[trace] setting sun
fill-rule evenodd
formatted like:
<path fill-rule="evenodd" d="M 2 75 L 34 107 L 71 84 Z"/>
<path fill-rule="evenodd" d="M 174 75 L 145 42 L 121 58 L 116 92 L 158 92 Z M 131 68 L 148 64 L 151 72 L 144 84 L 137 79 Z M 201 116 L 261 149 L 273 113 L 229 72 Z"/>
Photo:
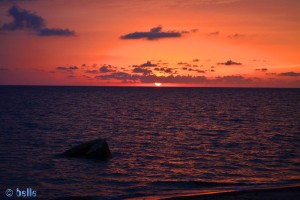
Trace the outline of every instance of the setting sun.
<path fill-rule="evenodd" d="M 161 87 L 162 83 L 157 82 L 153 83 L 155 84 L 155 86 L 159 87 L 160 85 Z"/>

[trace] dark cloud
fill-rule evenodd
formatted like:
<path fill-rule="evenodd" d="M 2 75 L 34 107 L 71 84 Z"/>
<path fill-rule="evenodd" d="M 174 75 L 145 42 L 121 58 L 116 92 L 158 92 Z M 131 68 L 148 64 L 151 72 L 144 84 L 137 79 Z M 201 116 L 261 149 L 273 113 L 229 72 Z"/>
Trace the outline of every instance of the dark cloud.
<path fill-rule="evenodd" d="M 267 75 L 277 75 L 277 73 L 264 73 Z"/>
<path fill-rule="evenodd" d="M 233 75 L 229 76 L 217 77 L 218 78 L 214 79 L 214 82 L 218 82 L 231 83 L 238 84 L 243 83 L 247 83 L 252 82 L 252 79 L 243 77 L 244 76 L 238 75 Z"/>
<path fill-rule="evenodd" d="M 213 79 L 209 79 L 204 76 L 183 76 L 179 75 L 175 76 L 172 75 L 168 76 L 161 76 L 151 75 L 149 76 L 141 76 L 140 79 L 141 82 L 144 83 L 163 82 L 161 83 L 177 83 L 196 84 L 206 83 L 217 84 L 223 83 L 228 84 L 245 84 L 250 83 L 254 80 L 237 75 L 229 76 L 217 77 Z"/>
<path fill-rule="evenodd" d="M 211 36 L 216 36 L 220 34 L 220 32 L 218 31 L 214 31 L 216 32 L 212 32 L 207 35 Z"/>
<path fill-rule="evenodd" d="M 122 72 L 116 72 L 112 73 L 108 75 L 104 75 L 96 76 L 95 78 L 102 80 L 108 80 L 113 79 L 120 80 L 124 82 L 131 81 L 138 81 L 140 76 L 138 75 L 132 75 L 128 73 Z"/>
<path fill-rule="evenodd" d="M 256 62 L 268 62 L 265 60 L 254 59 L 251 61 Z"/>
<path fill-rule="evenodd" d="M 141 82 L 148 83 L 155 82 L 155 81 L 167 83 L 221 83 L 219 82 L 226 83 L 248 83 L 253 81 L 251 79 L 247 79 L 242 76 L 230 76 L 218 77 L 214 79 L 208 79 L 204 76 L 183 76 L 177 75 L 179 76 L 157 77 L 153 76 L 141 77 Z"/>
<path fill-rule="evenodd" d="M 193 59 L 192 62 L 199 62 L 199 59 Z"/>
<path fill-rule="evenodd" d="M 124 39 L 140 39 L 155 40 L 163 38 L 178 38 L 182 36 L 182 34 L 185 34 L 190 32 L 186 32 L 170 31 L 165 31 L 167 32 L 162 31 L 162 27 L 160 26 L 151 28 L 149 32 L 135 32 L 124 35 L 119 38 Z"/>
<path fill-rule="evenodd" d="M 107 67 L 109 66 L 103 66 L 99 68 L 99 71 L 102 73 L 107 73 L 112 71 Z"/>
<path fill-rule="evenodd" d="M 167 68 L 163 71 L 166 73 L 167 73 L 171 74 L 173 71 L 173 69 L 171 68 Z"/>
<path fill-rule="evenodd" d="M 37 1 L 35 0 L 0 0 L 0 3 L 10 3 L 23 2 L 28 2 Z"/>
<path fill-rule="evenodd" d="M 15 4 L 13 3 L 18 3 L 33 2 L 37 0 L 0 0 L 0 4 L 13 4 L 11 3 Z"/>
<path fill-rule="evenodd" d="M 220 65 L 242 65 L 242 63 L 231 61 L 233 60 L 227 60 L 229 61 L 218 63 L 216 64 Z"/>
<path fill-rule="evenodd" d="M 75 32 L 71 30 L 67 29 L 62 29 L 54 28 L 48 29 L 50 28 L 44 28 L 39 31 L 38 35 L 43 36 L 74 36 L 75 34 Z"/>
<path fill-rule="evenodd" d="M 9 9 L 8 14 L 14 18 L 13 22 L 5 24 L 2 25 L 2 30 L 15 30 L 30 29 L 38 31 L 43 28 L 45 27 L 45 20 L 41 17 L 37 15 L 26 10 L 24 10 L 16 6 L 13 6 Z"/>
<path fill-rule="evenodd" d="M 278 74 L 280 76 L 289 76 L 293 77 L 300 76 L 300 73 L 294 72 L 290 71 L 292 72 L 286 72 Z"/>
<path fill-rule="evenodd" d="M 169 74 L 176 74 L 176 70 L 174 73 L 174 69 L 175 69 L 177 68 L 172 69 L 174 68 L 171 68 L 163 67 L 159 68 L 158 67 L 153 69 L 156 71 L 158 71 Z"/>
<path fill-rule="evenodd" d="M 98 74 L 100 72 L 97 70 L 86 70 L 86 73 L 93 74 Z"/>
<path fill-rule="evenodd" d="M 147 75 L 152 73 L 152 71 L 144 68 L 139 67 L 135 67 L 132 72 L 135 73 L 142 73 L 143 75 Z"/>
<path fill-rule="evenodd" d="M 185 68 L 189 67 L 193 66 L 192 65 L 186 62 L 178 62 L 177 65 L 184 65 Z"/>
<path fill-rule="evenodd" d="M 88 80 L 94 80 L 94 78 L 86 75 L 82 75 L 82 77 L 86 78 Z"/>
<path fill-rule="evenodd" d="M 194 33 L 198 31 L 198 29 L 193 29 L 189 31 L 182 31 L 179 33 L 185 34 Z"/>
<path fill-rule="evenodd" d="M 16 6 L 13 6 L 9 9 L 8 14 L 13 17 L 13 21 L 10 23 L 3 24 L 1 28 L 0 29 L 6 31 L 26 30 L 30 30 L 35 32 L 37 35 L 42 36 L 71 36 L 75 35 L 75 32 L 68 29 L 52 28 L 50 28 L 46 27 L 46 21 L 40 16 L 27 10 L 23 9 L 20 8 Z"/>
<path fill-rule="evenodd" d="M 117 71 L 117 67 L 116 66 L 108 65 L 104 64 L 103 66 L 99 68 L 99 72 L 103 73 L 116 72 Z M 98 65 L 95 64 L 91 67 L 95 68 L 93 67 Z"/>
<path fill-rule="evenodd" d="M 200 70 L 186 67 L 181 68 L 184 70 L 197 72 L 198 73 L 205 73 L 205 71 L 204 70 Z"/>
<path fill-rule="evenodd" d="M 204 76 L 179 76 L 181 75 L 173 76 L 174 75 L 166 76 L 159 76 L 151 75 L 149 76 L 141 76 L 140 79 L 142 83 L 151 83 L 155 82 L 170 83 L 203 83 L 208 81 L 208 79 Z"/>
<path fill-rule="evenodd" d="M 0 71 L 8 71 L 8 69 L 6 68 L 0 68 Z"/>
<path fill-rule="evenodd" d="M 77 70 L 79 68 L 76 66 L 65 67 L 63 66 L 59 66 L 55 68 L 57 69 L 55 70 L 65 71 L 70 72 L 74 70 Z"/>
<path fill-rule="evenodd" d="M 265 72 L 269 69 L 266 68 L 259 68 L 254 70 L 259 71 Z"/>
<path fill-rule="evenodd" d="M 70 67 L 69 68 L 69 69 L 74 70 L 78 69 L 78 67 L 76 66 L 72 66 Z"/>
<path fill-rule="evenodd" d="M 150 62 L 152 61 L 147 61 L 146 63 L 139 65 L 142 67 L 155 67 L 158 65 Z"/>
<path fill-rule="evenodd" d="M 198 73 L 207 73 L 203 70 L 194 70 Z"/>
<path fill-rule="evenodd" d="M 161 26 L 157 26 L 159 27 L 155 27 L 151 29 L 150 28 L 150 32 L 152 32 L 156 33 L 161 32 L 162 28 Z"/>
<path fill-rule="evenodd" d="M 89 65 L 84 63 L 79 66 L 82 68 L 95 68 L 99 65 L 95 64 Z"/>
<path fill-rule="evenodd" d="M 246 78 L 240 75 L 225 76 L 221 76 L 213 78 L 208 78 L 202 75 L 197 76 L 183 75 L 177 75 L 173 68 L 159 67 L 154 68 L 155 71 L 159 71 L 169 73 L 168 75 L 160 76 L 153 74 L 151 70 L 141 67 L 134 67 L 131 72 L 125 72 L 115 71 L 110 73 L 99 75 L 94 77 L 95 79 L 107 81 L 112 80 L 116 80 L 120 81 L 124 83 L 136 83 L 134 82 L 149 83 L 159 82 L 166 83 L 173 83 L 196 84 L 217 84 L 215 85 L 222 84 L 247 84 L 253 82 L 256 78 Z M 202 70 L 195 70 L 190 68 L 187 70 L 195 71 L 199 73 L 206 73 Z"/>
<path fill-rule="evenodd" d="M 240 34 L 236 33 L 237 34 L 228 35 L 228 38 L 233 39 L 238 39 L 243 38 L 246 36 L 244 34 Z"/>

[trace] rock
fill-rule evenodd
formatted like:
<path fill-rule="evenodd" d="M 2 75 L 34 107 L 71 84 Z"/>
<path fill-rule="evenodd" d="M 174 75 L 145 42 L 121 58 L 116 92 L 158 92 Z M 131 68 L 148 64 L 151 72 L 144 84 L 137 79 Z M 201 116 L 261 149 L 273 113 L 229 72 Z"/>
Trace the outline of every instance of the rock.
<path fill-rule="evenodd" d="M 108 145 L 105 139 L 98 139 L 83 143 L 72 148 L 63 153 L 63 155 L 70 157 L 83 157 L 100 160 L 107 160 L 113 157 L 112 156 L 112 155 Z"/>

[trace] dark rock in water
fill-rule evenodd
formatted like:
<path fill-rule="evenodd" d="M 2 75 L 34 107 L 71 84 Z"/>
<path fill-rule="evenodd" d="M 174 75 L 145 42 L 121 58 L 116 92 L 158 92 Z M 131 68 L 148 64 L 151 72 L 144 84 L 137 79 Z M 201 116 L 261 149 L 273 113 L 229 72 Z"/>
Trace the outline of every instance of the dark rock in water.
<path fill-rule="evenodd" d="M 83 157 L 101 160 L 107 160 L 111 158 L 112 156 L 111 152 L 107 143 L 106 140 L 102 139 L 97 139 L 87 142 L 83 143 L 72 148 L 63 153 L 63 155 L 70 157 Z"/>

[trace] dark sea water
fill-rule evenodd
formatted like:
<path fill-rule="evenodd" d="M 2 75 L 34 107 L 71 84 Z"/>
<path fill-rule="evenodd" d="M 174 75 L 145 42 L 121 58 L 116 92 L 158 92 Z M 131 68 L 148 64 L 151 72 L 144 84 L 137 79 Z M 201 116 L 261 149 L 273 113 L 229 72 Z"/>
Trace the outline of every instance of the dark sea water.
<path fill-rule="evenodd" d="M 0 199 L 5 198 L 5 191 L 9 188 L 13 190 L 31 188 L 37 191 L 38 199 L 52 199 L 73 196 L 93 196 L 102 199 L 120 199 L 133 197 L 160 196 L 184 192 L 203 191 L 203 192 L 235 189 L 281 186 L 300 183 L 300 89 L 248 89 L 226 88 L 146 88 L 124 87 L 34 87 L 0 86 Z M 80 158 L 66 158 L 56 156 L 77 144 L 99 138 L 106 138 L 113 155 L 113 159 L 102 162 Z"/>

